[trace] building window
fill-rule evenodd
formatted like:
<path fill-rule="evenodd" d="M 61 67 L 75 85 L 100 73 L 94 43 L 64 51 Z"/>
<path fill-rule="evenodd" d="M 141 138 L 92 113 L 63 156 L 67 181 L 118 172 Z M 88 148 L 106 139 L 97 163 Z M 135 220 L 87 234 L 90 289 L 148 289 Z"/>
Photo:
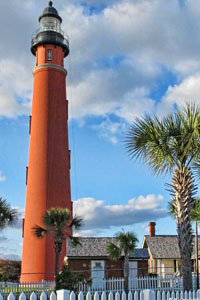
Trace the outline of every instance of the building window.
<path fill-rule="evenodd" d="M 26 168 L 26 184 L 27 186 L 28 178 L 28 165 Z"/>
<path fill-rule="evenodd" d="M 104 282 L 103 280 L 105 276 L 105 262 L 100 260 L 98 261 L 91 261 L 91 270 L 92 284 L 95 289 L 100 288 L 104 289 Z"/>
<path fill-rule="evenodd" d="M 154 273 L 154 260 L 151 260 L 151 265 L 152 273 Z"/>
<path fill-rule="evenodd" d="M 24 238 L 24 227 L 25 219 L 23 217 L 22 222 L 22 238 Z"/>
<path fill-rule="evenodd" d="M 47 61 L 52 61 L 52 51 L 53 50 L 49 49 L 47 51 Z"/>
<path fill-rule="evenodd" d="M 177 267 L 176 260 L 174 260 L 174 273 L 178 272 L 177 271 Z"/>

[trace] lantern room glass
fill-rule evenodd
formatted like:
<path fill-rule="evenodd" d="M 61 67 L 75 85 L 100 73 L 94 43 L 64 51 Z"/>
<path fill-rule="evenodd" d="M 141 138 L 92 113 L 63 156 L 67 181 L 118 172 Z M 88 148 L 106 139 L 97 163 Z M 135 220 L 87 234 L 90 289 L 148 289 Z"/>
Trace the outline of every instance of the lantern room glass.
<path fill-rule="evenodd" d="M 47 17 L 43 17 L 40 21 L 40 31 L 53 31 L 60 32 L 61 30 L 61 25 L 60 20 L 54 17 L 46 16 Z"/>

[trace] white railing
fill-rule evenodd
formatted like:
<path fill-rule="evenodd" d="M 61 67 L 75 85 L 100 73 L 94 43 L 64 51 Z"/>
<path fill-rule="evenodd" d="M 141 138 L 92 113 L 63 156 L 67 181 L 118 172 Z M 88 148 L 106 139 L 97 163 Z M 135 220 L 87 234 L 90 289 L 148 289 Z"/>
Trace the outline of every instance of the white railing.
<path fill-rule="evenodd" d="M 48 28 L 40 28 L 38 29 L 37 29 L 35 33 L 32 34 L 32 45 L 38 41 L 38 37 L 39 33 L 46 32 L 48 33 L 49 32 L 53 31 L 58 33 L 62 35 L 63 37 L 63 42 L 68 48 L 69 46 L 69 38 L 67 34 L 62 30 L 61 29 L 57 30 L 55 30 Z M 60 41 L 59 37 L 55 36 L 54 38 L 59 41 Z"/>
<path fill-rule="evenodd" d="M 104 291 L 101 293 L 96 292 L 93 294 L 90 292 L 87 293 L 85 297 L 82 291 L 77 294 L 72 291 L 72 292 L 65 290 L 57 291 L 57 295 L 53 292 L 51 293 L 49 298 L 45 292 L 42 292 L 40 296 L 40 300 L 47 300 L 47 298 L 51 300 L 101 300 L 130 300 L 168 300 L 175 299 L 179 300 L 181 299 L 185 299 L 195 300 L 200 299 L 200 290 L 196 291 L 198 292 L 193 291 L 182 293 L 184 292 L 175 291 L 167 292 L 163 291 L 162 293 L 159 291 L 155 292 L 154 290 L 144 290 L 140 292 L 137 291 L 133 292 L 129 291 L 128 296 L 125 292 L 119 293 L 120 292 L 112 293 L 114 292 L 107 293 Z M 37 295 L 33 292 L 29 297 L 25 293 L 21 293 L 19 296 L 19 300 L 38 300 Z M 10 293 L 6 300 L 17 300 L 18 297 L 12 293 Z M 0 293 L 0 300 L 3 300 L 3 297 Z"/>

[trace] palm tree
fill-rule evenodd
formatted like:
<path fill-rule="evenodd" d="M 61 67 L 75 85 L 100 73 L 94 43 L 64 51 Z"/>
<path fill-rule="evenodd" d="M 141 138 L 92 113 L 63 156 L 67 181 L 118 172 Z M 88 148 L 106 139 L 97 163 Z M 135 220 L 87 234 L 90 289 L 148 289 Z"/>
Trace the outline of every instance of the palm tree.
<path fill-rule="evenodd" d="M 62 250 L 62 246 L 64 241 L 66 237 L 70 238 L 73 244 L 76 245 L 80 244 L 78 239 L 77 237 L 73 237 L 69 233 L 71 228 L 79 229 L 82 225 L 82 219 L 78 217 L 74 217 L 72 220 L 69 210 L 66 208 L 50 208 L 50 209 L 46 211 L 43 217 L 43 223 L 45 227 L 44 228 L 37 225 L 33 228 L 35 234 L 37 238 L 42 238 L 48 233 L 52 235 L 54 240 L 55 256 L 55 276 L 58 274 L 59 270 L 59 258 Z"/>
<path fill-rule="evenodd" d="M 200 110 L 198 106 L 188 104 L 184 107 L 179 109 L 175 112 L 166 117 L 161 120 L 157 116 L 152 117 L 148 115 L 141 119 L 137 118 L 131 127 L 127 137 L 126 143 L 130 156 L 137 159 L 140 158 L 158 174 L 164 173 L 173 172 L 171 182 L 168 186 L 175 206 L 176 213 L 177 229 L 179 245 L 182 260 L 183 290 L 192 290 L 192 284 L 191 260 L 192 248 L 191 210 L 193 206 L 195 193 L 197 188 L 194 182 L 194 178 L 191 169 L 192 164 L 200 159 Z"/>
<path fill-rule="evenodd" d="M 10 225 L 14 225 L 17 220 L 17 213 L 15 209 L 12 209 L 5 199 L 4 200 L 1 196 L 0 199 L 0 230 L 2 230 L 6 227 Z"/>
<path fill-rule="evenodd" d="M 133 232 L 126 232 L 122 231 L 115 234 L 115 236 L 117 244 L 111 243 L 110 242 L 107 246 L 107 252 L 109 257 L 113 260 L 117 260 L 122 256 L 124 256 L 124 269 L 125 287 L 125 291 L 128 292 L 128 288 L 129 268 L 129 254 L 135 250 L 138 240 L 136 236 Z"/>

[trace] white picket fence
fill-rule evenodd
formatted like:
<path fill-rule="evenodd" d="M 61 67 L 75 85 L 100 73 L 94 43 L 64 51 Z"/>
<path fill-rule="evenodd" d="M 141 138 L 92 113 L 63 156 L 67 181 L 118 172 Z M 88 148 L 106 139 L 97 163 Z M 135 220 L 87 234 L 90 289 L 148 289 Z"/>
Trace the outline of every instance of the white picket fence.
<path fill-rule="evenodd" d="M 134 277 L 129 279 L 129 290 L 131 291 L 135 291 L 135 290 L 139 291 L 145 289 L 162 290 L 163 291 L 177 290 L 181 291 L 183 287 L 182 277 L 168 276 L 170 277 Z M 90 291 L 92 292 L 97 291 L 101 292 L 105 291 L 107 292 L 111 291 L 116 292 L 122 292 L 124 289 L 124 278 L 112 278 L 108 279 L 98 279 L 98 281 L 95 281 L 91 286 L 86 284 L 79 284 L 77 287 L 79 291 L 83 291 L 85 292 Z M 196 279 L 197 278 L 193 277 L 193 287 L 195 290 L 196 286 Z"/>
<path fill-rule="evenodd" d="M 39 298 L 41 300 L 48 300 L 46 299 L 55 300 L 157 300 L 168 300 L 175 299 L 179 300 L 181 299 L 185 299 L 195 300 L 200 299 L 200 290 L 196 291 L 186 292 L 185 293 L 177 291 L 167 292 L 163 291 L 162 293 L 159 291 L 155 292 L 154 290 L 144 290 L 140 292 L 136 291 L 132 293 L 131 290 L 127 296 L 125 292 L 120 293 L 118 292 L 115 293 L 111 292 L 107 294 L 104 290 L 102 293 L 95 292 L 94 294 L 88 292 L 85 297 L 83 291 L 76 294 L 72 291 L 72 292 L 65 290 L 57 291 L 57 295 L 52 291 L 49 297 L 45 292 L 42 292 Z M 34 300 L 38 300 L 36 293 L 32 292 L 29 298 L 25 293 L 21 293 L 18 297 L 11 292 L 7 298 L 7 300 L 29 300 L 27 299 Z M 3 297 L 0 293 L 0 300 L 3 300 Z"/>
<path fill-rule="evenodd" d="M 136 291 L 140 291 L 146 289 L 152 289 L 156 291 L 165 292 L 174 290 L 177 291 L 181 291 L 183 286 L 181 277 L 169 276 L 165 278 L 161 277 L 135 277 L 129 279 L 129 290 L 133 292 Z M 23 292 L 28 296 L 34 291 L 38 297 L 43 291 L 49 296 L 52 291 L 54 290 L 55 286 L 55 281 L 50 282 L 30 283 L 19 284 L 15 283 L 0 283 L 0 293 L 7 297 L 10 292 L 18 295 Z M 109 279 L 101 279 L 95 280 L 92 285 L 84 284 L 78 284 L 75 290 L 82 291 L 85 295 L 89 290 L 93 295 L 97 290 L 100 294 L 104 291 L 108 293 L 109 292 L 124 292 L 124 278 L 111 278 Z M 196 281 L 194 276 L 193 279 L 193 289 L 196 289 Z"/>
<path fill-rule="evenodd" d="M 55 286 L 55 281 L 47 281 L 49 282 L 43 281 L 45 282 L 26 283 L 12 283 L 6 282 L 8 283 L 0 282 L 0 295 L 1 293 L 4 297 L 4 298 L 8 296 L 11 292 L 12 293 L 16 295 L 20 295 L 21 293 L 25 293 L 27 297 L 30 297 L 31 293 L 33 292 L 39 297 L 43 291 L 44 292 L 47 294 L 48 298 L 53 290 L 54 290 Z"/>
<path fill-rule="evenodd" d="M 34 300 L 38 300 L 38 297 L 36 293 L 32 292 L 30 295 L 30 296 L 24 293 L 22 293 L 18 296 L 13 294 L 14 293 L 10 293 L 7 298 L 7 300 L 18 300 L 16 299 L 23 300 L 29 300 L 27 299 Z M 56 294 L 53 292 L 52 291 L 49 297 L 48 296 L 45 292 L 42 292 L 40 295 L 39 299 L 41 300 L 45 300 L 49 299 L 52 300 L 56 300 L 57 298 Z M 2 295 L 0 293 L 0 300 L 3 300 L 4 299 Z"/>
<path fill-rule="evenodd" d="M 169 276 L 167 277 L 140 277 L 130 278 L 129 281 L 129 289 L 132 290 L 151 289 L 158 290 L 162 290 L 166 291 L 174 289 L 178 290 L 182 290 L 183 286 L 183 281 L 181 277 L 179 276 Z M 193 275 L 193 288 L 197 287 L 196 286 L 196 279 Z"/>

